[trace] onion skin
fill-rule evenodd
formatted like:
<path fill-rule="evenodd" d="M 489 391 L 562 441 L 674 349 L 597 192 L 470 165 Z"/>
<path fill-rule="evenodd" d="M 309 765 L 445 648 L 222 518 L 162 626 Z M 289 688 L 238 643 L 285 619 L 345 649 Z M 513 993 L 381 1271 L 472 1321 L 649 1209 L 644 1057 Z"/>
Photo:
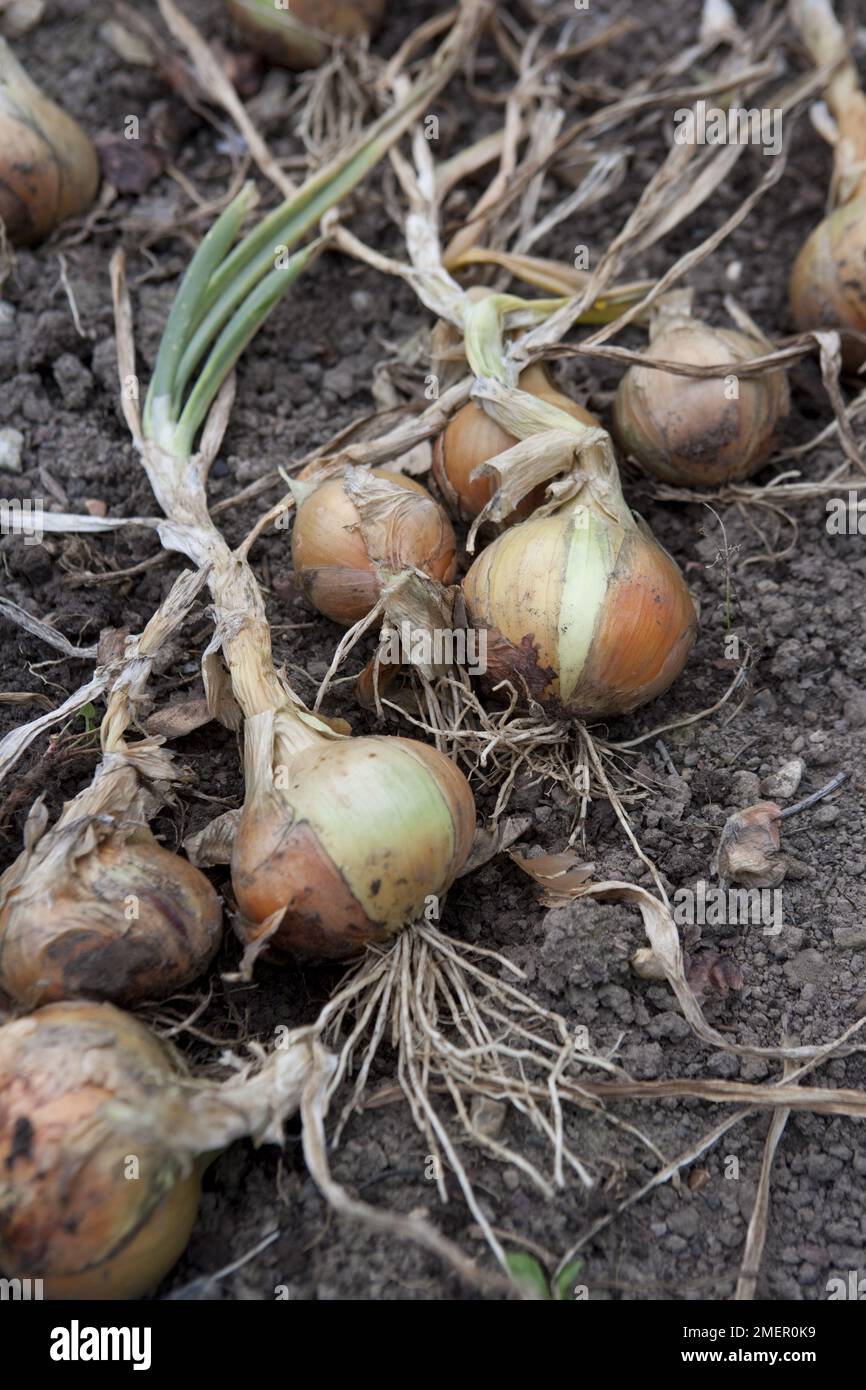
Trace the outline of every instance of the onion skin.
<path fill-rule="evenodd" d="M 669 483 L 709 487 L 751 476 L 761 467 L 774 449 L 780 421 L 788 414 L 789 394 L 785 373 L 778 371 L 738 380 L 739 399 L 726 399 L 724 378 L 694 378 L 632 365 L 621 380 L 614 403 L 613 434 L 621 449 L 635 458 L 649 474 Z M 761 342 L 740 331 L 714 328 L 693 319 L 680 318 L 658 329 L 645 354 L 648 358 L 692 365 L 717 365 L 725 361 L 742 362 L 767 354 Z"/>
<path fill-rule="evenodd" d="M 360 515 L 340 478 L 326 480 L 300 503 L 292 533 L 292 557 L 297 583 L 316 610 L 346 627 L 366 616 L 375 605 L 380 591 L 380 581 L 360 527 Z M 372 470 L 372 476 L 418 494 L 425 502 L 394 527 L 388 563 L 394 571 L 414 566 L 445 584 L 452 583 L 456 573 L 456 540 L 448 516 L 422 485 L 409 477 L 382 469 Z"/>
<path fill-rule="evenodd" d="M 365 35 L 370 36 L 380 27 L 385 11 L 385 0 L 292 0 L 282 11 L 270 0 L 227 0 L 229 11 L 238 29 L 249 46 L 275 64 L 297 71 L 317 66 L 328 56 L 329 48 L 322 35 L 332 38 L 357 39 Z"/>
<path fill-rule="evenodd" d="M 221 935 L 220 898 L 204 875 L 187 860 L 161 847 L 144 827 L 127 839 L 109 838 L 77 860 L 67 875 L 27 893 L 26 882 L 10 893 L 0 913 L 0 986 L 21 1008 L 30 1009 L 54 1001 L 77 998 L 100 999 L 129 1005 L 166 997 L 201 975 L 216 953 Z"/>
<path fill-rule="evenodd" d="M 647 532 L 632 524 L 626 527 L 579 506 L 529 520 L 504 532 L 481 553 L 462 582 L 470 624 L 487 632 L 487 683 L 507 680 L 555 714 L 589 719 L 626 714 L 666 690 L 682 670 L 696 635 L 696 609 L 677 565 Z"/>
<path fill-rule="evenodd" d="M 465 864 L 475 833 L 475 801 L 464 776 L 447 757 L 425 744 L 406 738 L 373 736 L 332 742 L 303 749 L 289 764 L 285 788 L 255 787 L 244 808 L 235 839 L 232 860 L 232 882 L 238 905 L 246 920 L 238 929 L 246 941 L 255 936 L 254 926 L 284 908 L 284 914 L 267 952 L 277 959 L 348 959 L 361 953 L 366 945 L 384 942 L 424 913 L 427 898 L 444 893 Z"/>
<path fill-rule="evenodd" d="M 176 1262 L 187 1243 L 198 1211 L 200 1180 L 196 1166 L 185 1173 L 154 1121 L 154 1094 L 183 1071 L 177 1056 L 134 1019 L 107 1004 L 74 1003 L 55 1004 L 0 1028 L 0 1266 L 5 1276 L 43 1278 L 45 1295 L 52 1299 L 130 1299 L 151 1291 Z M 111 1105 L 117 1101 L 141 1111 L 142 1127 L 139 1135 L 112 1126 Z M 126 1176 L 128 1157 L 138 1159 L 139 1175 L 134 1181 Z"/>
<path fill-rule="evenodd" d="M 32 246 L 46 238 L 62 220 L 86 211 L 94 202 L 99 183 L 99 163 L 95 147 L 77 122 L 48 99 L 30 79 L 4 40 L 0 39 L 0 215 L 13 246 Z"/>
<path fill-rule="evenodd" d="M 492 495 L 494 484 L 488 475 L 472 481 L 470 476 L 474 470 L 514 445 L 518 441 L 504 429 L 476 402 L 470 401 L 458 411 L 434 444 L 432 472 L 442 495 L 453 514 L 470 520 L 479 514 Z M 599 423 L 597 417 L 554 387 L 542 364 L 534 364 L 522 372 L 519 379 L 520 388 L 560 408 L 582 423 L 596 427 Z M 503 523 L 507 526 L 528 517 L 545 498 L 545 487 L 537 487 L 528 494 Z"/>
<path fill-rule="evenodd" d="M 856 372 L 866 359 L 866 346 L 843 331 L 847 329 L 866 333 L 866 196 L 862 196 L 838 208 L 820 223 L 801 248 L 792 272 L 789 289 L 792 313 L 798 330 L 833 329 L 841 330 L 842 363 L 846 372 Z"/>

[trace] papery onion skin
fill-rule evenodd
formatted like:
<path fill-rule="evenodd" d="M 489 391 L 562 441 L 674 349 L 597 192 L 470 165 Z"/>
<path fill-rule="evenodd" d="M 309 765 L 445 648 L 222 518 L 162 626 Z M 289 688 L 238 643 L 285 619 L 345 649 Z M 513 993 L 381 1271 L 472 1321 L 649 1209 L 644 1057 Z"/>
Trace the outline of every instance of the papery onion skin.
<path fill-rule="evenodd" d="M 376 604 L 381 585 L 360 528 L 359 514 L 340 478 L 326 480 L 300 503 L 292 532 L 292 557 L 297 583 L 314 607 L 337 623 L 349 625 L 365 617 Z M 394 570 L 413 565 L 445 584 L 452 583 L 456 573 L 456 539 L 447 515 L 425 488 L 411 477 L 378 468 L 371 475 L 418 494 L 428 505 L 419 508 L 412 521 L 395 534 Z"/>
<path fill-rule="evenodd" d="M 462 582 L 470 625 L 487 631 L 487 684 L 507 680 L 553 713 L 586 719 L 626 714 L 665 691 L 682 671 L 696 636 L 696 615 L 693 601 L 675 561 L 639 527 L 623 527 L 580 507 L 541 518 L 532 518 L 503 533 L 479 555 Z"/>
<path fill-rule="evenodd" d="M 708 487 L 749 477 L 763 465 L 775 446 L 779 425 L 788 412 L 789 394 L 786 376 L 780 371 L 738 379 L 738 398 L 726 398 L 726 380 L 721 377 L 699 379 L 632 365 L 621 380 L 614 403 L 613 432 L 619 446 L 654 476 L 668 483 Z M 736 330 L 719 329 L 689 318 L 659 328 L 644 355 L 648 358 L 694 365 L 718 365 L 727 361 L 744 363 L 766 354 L 767 348 L 749 335 Z"/>
<path fill-rule="evenodd" d="M 273 63 L 297 70 L 318 66 L 327 57 L 328 49 L 315 32 L 334 38 L 356 39 L 365 35 L 372 36 L 381 25 L 386 7 L 385 0 L 290 0 L 290 5 L 283 7 L 297 23 L 314 31 L 306 37 L 281 21 L 281 11 L 269 1 L 267 6 L 255 0 L 228 0 L 228 9 L 245 41 L 254 49 Z"/>
<path fill-rule="evenodd" d="M 99 183 L 99 163 L 95 147 L 78 123 L 40 91 L 24 71 L 4 41 L 0 38 L 0 214 L 10 240 L 14 246 L 31 246 L 43 240 L 62 220 L 86 211 L 94 202 Z"/>
<path fill-rule="evenodd" d="M 297 959 L 348 959 L 361 953 L 367 944 L 382 943 L 424 913 L 429 898 L 444 894 L 467 860 L 475 832 L 475 802 L 464 775 L 444 754 L 416 740 L 372 735 L 304 749 L 290 762 L 282 789 L 248 796 L 236 835 L 232 860 L 232 882 L 238 905 L 246 921 L 238 927 L 245 940 L 254 935 L 254 925 L 285 908 L 278 932 L 269 940 L 268 955 Z"/>
<path fill-rule="evenodd" d="M 144 827 L 130 837 L 108 839 L 77 860 L 67 875 L 27 893 L 25 884 L 11 892 L 0 914 L 0 986 L 19 1006 L 29 1009 L 62 999 L 88 998 L 130 1005 L 166 997 L 201 975 L 217 951 L 221 933 L 221 901 L 206 877 L 185 859 L 160 846 Z"/>
<path fill-rule="evenodd" d="M 472 481 L 471 475 L 476 468 L 513 446 L 518 441 L 504 429 L 476 402 L 470 400 L 456 414 L 435 441 L 432 472 L 442 495 L 453 514 L 469 520 L 477 516 L 491 497 L 494 484 L 488 475 Z M 592 426 L 600 424 L 597 417 L 553 386 L 542 364 L 534 364 L 523 371 L 518 379 L 520 388 L 563 410 L 580 422 Z M 532 490 L 505 520 L 504 525 L 510 525 L 529 516 L 544 499 L 546 489 L 542 486 Z"/>
<path fill-rule="evenodd" d="M 151 1291 L 174 1265 L 187 1244 L 198 1210 L 200 1179 L 196 1167 L 185 1172 L 156 1126 L 146 1123 L 155 1092 L 183 1070 L 175 1054 L 134 1019 L 109 1005 L 72 1002 L 49 1006 L 0 1028 L 0 1269 L 6 1277 L 42 1278 L 48 1299 L 131 1299 Z M 140 1136 L 113 1127 L 110 1107 L 115 1100 L 140 1109 L 144 1121 Z M 138 1160 L 138 1178 L 128 1177 L 130 1156 Z"/>
<path fill-rule="evenodd" d="M 842 364 L 846 371 L 855 373 L 866 359 L 866 344 L 851 337 L 845 329 L 866 333 L 866 195 L 838 208 L 820 223 L 801 248 L 792 272 L 789 289 L 790 302 L 795 323 L 799 330 L 836 329 L 841 331 Z"/>

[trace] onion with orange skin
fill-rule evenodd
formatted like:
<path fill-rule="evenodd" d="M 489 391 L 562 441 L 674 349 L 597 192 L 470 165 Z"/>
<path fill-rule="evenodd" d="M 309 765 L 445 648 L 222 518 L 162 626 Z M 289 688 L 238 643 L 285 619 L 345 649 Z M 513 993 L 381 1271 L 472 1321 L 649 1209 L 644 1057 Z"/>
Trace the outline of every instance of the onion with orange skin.
<path fill-rule="evenodd" d="M 12 245 L 27 246 L 35 244 L 47 237 L 62 220 L 86 211 L 94 201 L 99 183 L 99 162 L 94 145 L 76 121 L 48 99 L 30 79 L 4 40 L 0 38 L 0 216 Z"/>
<path fill-rule="evenodd" d="M 712 486 L 749 477 L 761 467 L 775 447 L 779 426 L 789 408 L 789 386 L 782 370 L 738 379 L 733 390 L 726 377 L 695 378 L 649 367 L 631 366 L 620 381 L 615 400 L 613 432 L 618 444 L 656 478 L 676 484 Z M 746 363 L 767 353 L 769 345 L 742 331 L 712 327 L 686 314 L 661 314 L 652 323 L 650 345 L 644 355 L 648 359 L 695 365 L 718 365 Z"/>
<path fill-rule="evenodd" d="M 448 585 L 456 574 L 456 542 L 453 529 L 443 509 L 415 479 L 383 469 L 372 470 L 348 469 L 345 476 L 317 483 L 301 480 L 293 484 L 298 507 L 292 534 L 292 555 L 297 584 L 315 608 L 329 618 L 348 626 L 366 616 L 377 602 L 383 574 L 413 567 Z"/>
<path fill-rule="evenodd" d="M 6 1276 L 42 1278 L 48 1299 L 131 1299 L 149 1291 L 165 1276 L 185 1248 L 196 1217 L 200 1192 L 200 1173 L 173 1153 L 169 1134 L 161 1132 L 171 1113 L 160 1097 L 184 1073 L 179 1058 L 140 1023 L 109 1005 L 77 1002 L 52 1005 L 0 1028 L 0 1268 Z M 139 1123 L 118 1128 L 111 1114 L 116 1104 L 139 1114 Z M 131 1181 L 131 1158 L 138 1172 Z"/>
<path fill-rule="evenodd" d="M 237 927 L 245 943 L 262 941 L 260 927 L 267 923 L 267 953 L 278 959 L 344 959 L 359 955 L 366 945 L 385 941 L 423 914 L 429 900 L 443 894 L 463 868 L 476 832 L 474 799 L 464 775 L 443 753 L 419 741 L 397 737 L 336 738 L 309 721 L 303 729 L 294 717 L 268 711 L 246 720 L 246 797 L 232 852 L 232 885 L 244 920 Z"/>
<path fill-rule="evenodd" d="M 610 438 L 604 431 L 580 425 L 560 411 L 489 377 L 476 384 L 476 395 L 523 439 L 496 467 L 499 483 L 494 505 L 503 513 L 538 480 L 562 472 L 559 504 L 502 532 L 476 559 L 462 582 L 468 625 L 485 636 L 487 684 L 508 681 L 519 696 L 536 701 L 558 716 L 597 718 L 628 713 L 665 690 L 682 670 L 696 635 L 696 609 L 677 565 L 630 510 L 624 498 Z"/>
<path fill-rule="evenodd" d="M 121 831 L 55 870 L 27 877 L 5 895 L 0 884 L 0 986 L 22 1009 L 78 997 L 130 1005 L 167 997 L 202 974 L 217 951 L 221 933 L 221 904 L 207 877 L 185 859 L 160 846 L 145 825 L 132 831 Z"/>
<path fill-rule="evenodd" d="M 479 514 L 492 495 L 492 481 L 486 474 L 473 479 L 472 474 L 483 464 L 513 446 L 518 441 L 499 425 L 475 401 L 470 401 L 458 411 L 437 439 L 434 448 L 432 472 L 438 486 L 452 513 L 469 520 Z M 581 423 L 593 426 L 599 423 L 597 417 L 553 386 L 542 363 L 537 363 L 525 369 L 518 378 L 520 389 L 561 409 Z M 539 486 L 525 497 L 502 525 L 509 525 L 528 517 L 544 499 L 545 489 Z"/>
<path fill-rule="evenodd" d="M 190 1076 L 179 1054 L 131 1016 L 109 1004 L 71 1001 L 53 1004 L 0 1027 L 0 1272 L 4 1277 L 41 1279 L 48 1299 L 132 1299 L 151 1292 L 172 1268 L 187 1244 L 199 1206 L 201 1173 L 214 1157 L 238 1138 L 281 1143 L 284 1119 L 297 1110 L 310 1079 L 328 1059 L 301 1029 L 265 1058 L 236 1067 L 224 1082 Z"/>
<path fill-rule="evenodd" d="M 297 70 L 315 67 L 326 60 L 333 39 L 351 40 L 372 35 L 380 27 L 385 11 L 385 0 L 294 0 L 280 5 L 273 0 L 227 0 L 229 11 L 246 43 L 273 63 Z"/>

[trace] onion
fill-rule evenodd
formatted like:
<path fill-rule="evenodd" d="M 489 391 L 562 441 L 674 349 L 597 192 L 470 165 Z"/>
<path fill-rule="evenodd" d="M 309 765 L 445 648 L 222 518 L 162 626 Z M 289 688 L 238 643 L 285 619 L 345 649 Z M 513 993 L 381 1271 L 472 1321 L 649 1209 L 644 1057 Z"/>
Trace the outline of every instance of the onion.
<path fill-rule="evenodd" d="M 99 165 L 95 147 L 80 126 L 41 92 L 17 61 L 6 41 L 0 38 L 0 215 L 13 245 L 30 246 L 44 239 L 63 219 L 83 213 L 94 201 L 99 183 Z"/>
<path fill-rule="evenodd" d="M 457 412 L 435 443 L 432 469 L 437 484 L 452 512 L 464 518 L 475 518 L 492 496 L 492 482 L 488 476 L 472 477 L 475 470 L 517 442 L 474 401 L 470 401 Z M 558 407 L 580 422 L 590 425 L 598 424 L 597 417 L 554 387 L 541 363 L 525 368 L 519 378 L 519 388 Z M 509 525 L 530 515 L 544 499 L 544 487 L 539 487 L 525 497 L 503 524 Z"/>
<path fill-rule="evenodd" d="M 319 66 L 326 58 L 330 50 L 329 40 L 340 38 L 350 40 L 372 35 L 382 22 L 386 0 L 291 0 L 287 5 L 277 5 L 274 0 L 227 0 L 229 11 L 246 42 L 272 62 L 296 70 Z"/>
<path fill-rule="evenodd" d="M 239 908 L 247 920 L 238 929 L 247 943 L 258 941 L 257 925 L 276 918 L 269 928 L 267 948 L 276 957 L 345 959 L 360 953 L 367 944 L 384 941 L 423 914 L 428 899 L 444 893 L 465 864 L 475 832 L 475 802 L 465 777 L 446 756 L 418 740 L 390 737 L 338 738 L 313 718 L 268 711 L 246 720 L 246 796 L 232 852 L 232 883 Z"/>
<path fill-rule="evenodd" d="M 185 1248 L 196 1216 L 200 1192 L 199 1168 L 184 1164 L 171 1145 L 171 1084 L 184 1074 L 180 1059 L 137 1021 L 109 1005 L 78 1003 L 55 1004 L 0 1028 L 0 1267 L 6 1275 L 40 1277 L 49 1298 L 133 1298 L 149 1291 L 163 1278 Z M 118 1105 L 139 1124 L 117 1127 L 112 1111 Z"/>
<path fill-rule="evenodd" d="M 837 65 L 827 85 L 826 98 L 838 128 L 834 154 L 833 194 L 837 205 L 809 236 L 798 256 L 791 275 L 789 294 L 794 321 L 800 330 L 841 329 L 842 362 L 846 370 L 856 372 L 866 359 L 866 345 L 843 330 L 866 332 L 866 113 L 866 97 L 859 85 L 856 69 L 850 61 L 847 35 L 836 19 L 829 0 L 796 0 L 791 9 L 796 23 L 817 67 Z"/>
<path fill-rule="evenodd" d="M 79 1001 L 52 1004 L 0 1028 L 0 1270 L 5 1276 L 43 1279 L 45 1296 L 54 1299 L 130 1299 L 150 1292 L 168 1272 L 186 1247 L 199 1205 L 201 1173 L 212 1158 L 238 1138 L 250 1137 L 257 1142 L 282 1142 L 283 1124 L 329 1059 L 303 1029 L 290 1034 L 264 1058 L 238 1066 L 223 1082 L 191 1077 L 179 1055 L 136 1020 L 111 1005 Z"/>
<path fill-rule="evenodd" d="M 366 616 L 378 600 L 383 573 L 396 573 L 410 565 L 449 585 L 456 574 L 456 542 L 453 529 L 442 508 L 415 479 L 379 468 L 371 472 L 349 468 L 343 478 L 333 478 L 320 483 L 299 481 L 292 484 L 298 507 L 292 535 L 292 556 L 297 583 L 318 612 L 347 626 Z"/>
<path fill-rule="evenodd" d="M 79 996 L 130 1004 L 169 996 L 201 974 L 217 950 L 221 932 L 221 900 L 203 874 L 184 859 L 158 845 L 147 823 L 167 798 L 167 789 L 185 777 L 158 736 L 127 742 L 125 736 L 144 698 L 155 658 L 188 613 L 205 577 L 189 570 L 179 576 L 139 637 L 127 638 L 112 673 L 112 683 L 100 729 L 103 756 L 90 784 L 69 801 L 50 830 L 41 800 L 32 807 L 25 827 L 23 852 L 0 879 L 0 988 L 23 1008 Z"/>
<path fill-rule="evenodd" d="M 492 379 L 480 379 L 474 393 L 523 441 L 495 465 L 501 480 L 495 504 L 503 513 L 538 480 L 566 471 L 566 478 L 556 485 L 561 501 L 500 534 L 475 560 L 462 583 L 469 625 L 486 633 L 487 683 L 509 681 L 520 695 L 536 700 L 555 714 L 591 718 L 625 714 L 664 691 L 682 670 L 696 635 L 695 606 L 676 564 L 629 509 L 622 494 L 611 441 L 603 431 L 582 426 L 559 410 Z"/>
<path fill-rule="evenodd" d="M 130 830 L 121 824 L 103 841 L 57 868 L 52 861 L 42 873 L 31 873 L 7 894 L 0 893 L 0 986 L 19 1006 L 28 1009 L 53 1001 L 73 998 L 106 999 L 129 1005 L 167 997 L 201 975 L 218 949 L 221 930 L 221 901 L 205 876 L 186 860 L 160 846 L 145 825 Z"/>
<path fill-rule="evenodd" d="M 666 482 L 708 486 L 748 477 L 760 468 L 774 448 L 778 426 L 789 410 L 788 381 L 781 370 L 736 380 L 734 385 L 724 376 L 700 379 L 633 365 L 621 379 L 614 404 L 614 434 L 618 444 L 650 473 Z M 654 318 L 646 358 L 690 365 L 744 364 L 767 353 L 767 344 L 744 332 L 712 327 L 684 314 L 662 312 Z"/>

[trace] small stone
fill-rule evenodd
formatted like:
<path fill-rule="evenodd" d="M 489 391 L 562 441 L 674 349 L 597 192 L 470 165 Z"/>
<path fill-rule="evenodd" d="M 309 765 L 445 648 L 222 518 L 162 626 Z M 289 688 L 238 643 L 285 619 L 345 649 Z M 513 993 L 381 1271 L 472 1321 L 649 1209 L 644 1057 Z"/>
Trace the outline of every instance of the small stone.
<path fill-rule="evenodd" d="M 24 443 L 24 436 L 20 431 L 12 427 L 0 428 L 0 470 L 12 473 L 20 473 L 22 469 L 21 457 Z"/>
<path fill-rule="evenodd" d="M 513 1192 L 516 1191 L 520 1183 L 520 1175 L 516 1169 L 512 1168 L 507 1168 L 503 1175 L 503 1183 L 508 1190 Z"/>
<path fill-rule="evenodd" d="M 84 500 L 84 508 L 88 514 L 95 517 L 105 517 L 107 514 L 107 504 L 102 499 L 88 498 Z"/>
<path fill-rule="evenodd" d="M 470 1118 L 474 1129 L 488 1139 L 495 1140 L 500 1136 L 504 1126 L 507 1111 L 507 1107 L 504 1103 L 482 1096 L 476 1096 L 473 1101 L 470 1110 Z"/>
<path fill-rule="evenodd" d="M 838 808 L 834 806 L 822 806 L 813 812 L 813 822 L 819 826 L 829 826 L 834 824 L 838 820 L 840 813 Z"/>
<path fill-rule="evenodd" d="M 739 807 L 746 807 L 752 805 L 760 799 L 761 783 L 756 773 L 746 770 L 738 770 L 733 773 L 731 781 L 731 791 L 732 803 Z"/>
<path fill-rule="evenodd" d="M 866 947 L 866 926 L 855 926 L 853 927 L 838 927 L 834 929 L 833 935 L 836 946 L 843 950 L 858 950 Z"/>
<path fill-rule="evenodd" d="M 866 726 L 866 690 L 859 690 L 846 701 L 843 708 L 844 716 L 851 729 L 858 729 Z"/>
<path fill-rule="evenodd" d="M 793 758 L 785 763 L 774 773 L 764 778 L 759 786 L 763 795 L 777 802 L 791 799 L 797 791 L 805 771 L 805 762 L 800 758 Z"/>
<path fill-rule="evenodd" d="M 789 982 L 793 985 L 806 985 L 818 982 L 822 982 L 828 970 L 828 966 L 820 952 L 813 948 L 807 948 L 799 953 L 782 967 Z"/>
<path fill-rule="evenodd" d="M 341 400 L 348 400 L 355 394 L 355 387 L 353 373 L 345 366 L 340 366 L 324 372 L 322 387 L 333 392 Z"/>

